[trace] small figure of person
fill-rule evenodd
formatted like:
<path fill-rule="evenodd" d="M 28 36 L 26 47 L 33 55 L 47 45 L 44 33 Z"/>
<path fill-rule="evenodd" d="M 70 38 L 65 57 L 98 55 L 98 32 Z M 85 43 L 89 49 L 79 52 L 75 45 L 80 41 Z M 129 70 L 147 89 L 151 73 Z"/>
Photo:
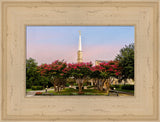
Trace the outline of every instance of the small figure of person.
<path fill-rule="evenodd" d="M 47 87 L 45 90 L 46 94 L 47 92 Z"/>

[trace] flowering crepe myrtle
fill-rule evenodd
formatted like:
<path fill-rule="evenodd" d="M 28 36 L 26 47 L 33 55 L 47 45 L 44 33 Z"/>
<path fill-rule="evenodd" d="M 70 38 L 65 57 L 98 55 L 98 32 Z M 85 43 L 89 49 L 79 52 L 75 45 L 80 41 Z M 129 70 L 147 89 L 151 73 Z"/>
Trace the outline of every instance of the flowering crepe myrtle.
<path fill-rule="evenodd" d="M 81 78 L 81 79 L 85 77 L 96 78 L 96 77 L 99 78 L 106 77 L 106 78 L 110 76 L 116 77 L 120 75 L 121 74 L 120 70 L 119 63 L 118 61 L 110 61 L 106 63 L 105 62 L 101 63 L 98 65 L 92 66 L 94 65 L 90 62 L 84 63 L 85 62 L 79 63 L 67 63 L 63 61 L 62 61 L 57 60 L 50 64 L 43 64 L 38 67 L 38 69 L 42 76 L 43 75 L 50 75 L 56 77 L 60 77 L 60 78 L 64 77 L 68 77 Z"/>

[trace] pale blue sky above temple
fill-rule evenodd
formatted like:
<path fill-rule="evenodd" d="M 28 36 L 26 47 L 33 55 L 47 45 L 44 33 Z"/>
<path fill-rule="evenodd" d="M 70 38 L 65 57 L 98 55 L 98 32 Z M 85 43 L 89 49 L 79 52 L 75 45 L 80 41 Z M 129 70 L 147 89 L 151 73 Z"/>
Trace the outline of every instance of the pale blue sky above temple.
<path fill-rule="evenodd" d="M 26 41 L 27 47 L 27 58 L 31 57 L 35 59 L 39 63 L 37 64 L 46 63 L 50 63 L 55 60 L 59 59 L 60 60 L 64 60 L 71 63 L 77 61 L 78 42 L 79 40 L 79 29 L 81 32 L 82 47 L 83 55 L 83 60 L 84 62 L 88 62 L 92 61 L 94 64 L 95 60 L 114 60 L 115 56 L 118 54 L 120 49 L 126 45 L 133 43 L 134 43 L 134 26 L 27 26 L 26 31 L 27 33 L 26 37 L 27 37 Z"/>

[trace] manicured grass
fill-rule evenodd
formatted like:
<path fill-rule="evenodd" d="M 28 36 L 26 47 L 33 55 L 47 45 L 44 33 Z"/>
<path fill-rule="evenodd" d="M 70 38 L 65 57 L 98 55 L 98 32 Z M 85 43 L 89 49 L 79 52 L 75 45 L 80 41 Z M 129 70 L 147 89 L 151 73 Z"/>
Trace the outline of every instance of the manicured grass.
<path fill-rule="evenodd" d="M 32 89 L 26 89 L 26 92 L 33 91 Z"/>
<path fill-rule="evenodd" d="M 26 92 L 33 91 L 40 91 L 38 90 L 26 89 Z"/>
<path fill-rule="evenodd" d="M 83 93 L 79 94 L 78 89 L 69 88 L 65 88 L 65 89 L 60 91 L 59 93 L 54 91 L 49 91 L 47 92 L 53 95 L 109 95 L 104 91 L 99 91 L 95 89 L 86 89 L 82 90 L 82 92 Z"/>

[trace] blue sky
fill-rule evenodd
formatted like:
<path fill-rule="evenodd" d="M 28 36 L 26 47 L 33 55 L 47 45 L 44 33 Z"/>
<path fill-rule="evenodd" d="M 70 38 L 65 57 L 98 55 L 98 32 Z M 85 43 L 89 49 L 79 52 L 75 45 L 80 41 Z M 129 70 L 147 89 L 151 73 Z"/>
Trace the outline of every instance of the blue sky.
<path fill-rule="evenodd" d="M 84 62 L 88 62 L 92 61 L 94 64 L 95 60 L 114 60 L 115 56 L 118 54 L 120 49 L 126 45 L 133 43 L 134 43 L 134 26 L 27 26 L 27 58 L 31 57 L 35 59 L 39 63 L 37 64 L 46 63 L 50 63 L 57 59 L 61 60 L 65 59 L 64 60 L 71 63 L 77 61 L 78 42 L 79 38 L 79 30 L 81 31 L 82 41 L 83 60 Z"/>

